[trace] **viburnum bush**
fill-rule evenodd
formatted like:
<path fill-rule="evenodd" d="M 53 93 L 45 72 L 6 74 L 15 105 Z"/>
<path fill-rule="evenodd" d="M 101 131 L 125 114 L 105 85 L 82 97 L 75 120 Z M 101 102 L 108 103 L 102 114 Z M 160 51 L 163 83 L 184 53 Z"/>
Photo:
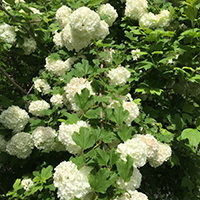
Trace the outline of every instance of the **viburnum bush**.
<path fill-rule="evenodd" d="M 6 199 L 91 200 L 181 200 L 195 200 L 200 199 L 200 159 L 199 154 L 200 132 L 200 26 L 200 2 L 196 0 L 177 1 L 147 0 L 59 0 L 53 1 L 3 0 L 0 5 L 0 147 L 0 199 Z"/>

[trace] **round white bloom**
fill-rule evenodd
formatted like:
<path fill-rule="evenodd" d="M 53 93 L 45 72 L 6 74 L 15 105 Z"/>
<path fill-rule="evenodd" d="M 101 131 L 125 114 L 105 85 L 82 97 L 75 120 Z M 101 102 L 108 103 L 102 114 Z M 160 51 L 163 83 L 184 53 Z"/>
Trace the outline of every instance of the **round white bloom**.
<path fill-rule="evenodd" d="M 123 107 L 124 109 L 129 111 L 129 115 L 125 122 L 127 122 L 125 123 L 129 126 L 131 126 L 131 122 L 136 119 L 139 115 L 139 109 L 137 105 L 137 104 L 132 101 L 131 102 L 127 101 L 123 101 Z"/>
<path fill-rule="evenodd" d="M 119 186 L 122 186 L 119 188 L 127 190 L 136 190 L 134 189 L 139 188 L 142 180 L 142 176 L 140 172 L 137 168 L 134 167 L 133 171 L 133 175 L 130 177 L 130 181 L 128 182 L 124 182 L 124 180 L 120 177 L 119 176 L 116 182 Z"/>
<path fill-rule="evenodd" d="M 157 155 L 159 148 L 159 143 L 155 137 L 150 134 L 143 135 L 137 134 L 136 135 L 135 133 L 134 138 L 139 138 L 146 143 L 147 147 L 147 159 L 149 159 L 153 158 Z"/>
<path fill-rule="evenodd" d="M 0 151 L 5 152 L 6 150 L 7 141 L 4 139 L 4 136 L 0 134 Z"/>
<path fill-rule="evenodd" d="M 54 148 L 54 140 L 57 135 L 55 130 L 50 127 L 45 127 L 39 126 L 32 132 L 32 136 L 34 143 L 34 144 L 37 148 L 41 150 L 42 149 L 46 150 L 48 152 L 52 151 Z"/>
<path fill-rule="evenodd" d="M 170 25 L 170 22 L 172 18 L 170 12 L 167 10 L 162 10 L 157 16 L 156 14 L 157 22 L 157 27 L 161 27 L 162 28 L 166 27 Z"/>
<path fill-rule="evenodd" d="M 172 152 L 171 147 L 167 144 L 163 144 L 165 143 L 158 142 L 159 144 L 159 148 L 157 153 L 153 158 L 149 159 L 148 160 L 150 165 L 155 168 L 158 167 L 164 163 L 162 162 L 168 161 L 171 156 Z"/>
<path fill-rule="evenodd" d="M 26 55 L 30 55 L 32 53 L 36 50 L 36 46 L 37 44 L 35 40 L 31 37 L 31 38 L 24 37 L 24 42 L 21 46 L 20 43 L 18 46 L 24 50 L 24 54 Z"/>
<path fill-rule="evenodd" d="M 134 20 L 139 20 L 141 17 L 142 16 L 146 13 L 147 13 L 148 3 L 146 0 L 126 0 L 125 15 L 126 16 L 127 16 Z"/>
<path fill-rule="evenodd" d="M 140 18 L 139 23 L 139 24 L 146 28 L 152 28 L 150 29 L 156 28 L 157 24 L 157 19 L 155 14 L 154 16 L 154 14 L 150 12 L 145 14 Z"/>
<path fill-rule="evenodd" d="M 113 200 L 148 200 L 148 197 L 144 194 L 140 192 L 139 192 L 136 190 L 132 191 L 132 190 L 127 191 L 130 193 L 125 192 L 122 196 L 116 198 Z"/>
<path fill-rule="evenodd" d="M 66 125 L 63 121 L 59 127 L 59 131 L 58 140 L 64 145 L 65 145 L 67 151 L 68 151 L 73 154 L 79 154 L 81 151 L 81 147 L 79 146 L 73 141 L 72 136 L 74 132 L 79 132 L 79 130 L 82 126 L 83 127 L 89 128 L 90 126 L 86 122 L 81 120 L 82 121 L 78 121 L 76 124 L 72 124 Z"/>
<path fill-rule="evenodd" d="M 147 145 L 139 138 L 133 138 L 128 140 L 123 143 L 120 143 L 117 148 L 116 152 L 120 153 L 121 155 L 121 160 L 122 158 L 125 162 L 126 160 L 126 156 L 128 155 L 132 157 L 134 161 L 133 165 L 135 166 L 133 167 L 139 167 L 137 168 L 144 166 L 146 164 L 147 156 Z"/>
<path fill-rule="evenodd" d="M 28 113 L 24 110 L 20 108 L 17 106 L 12 105 L 6 110 L 1 113 L 0 118 L 0 123 L 4 124 L 2 125 L 9 129 L 13 129 L 13 132 L 17 133 L 18 132 L 22 131 L 26 125 L 29 121 L 29 117 Z"/>
<path fill-rule="evenodd" d="M 137 59 L 141 56 L 137 53 L 140 52 L 140 49 L 135 49 L 137 50 L 133 50 L 131 51 L 132 57 L 134 61 L 139 60 Z"/>
<path fill-rule="evenodd" d="M 4 23 L 0 25 L 0 41 L 4 41 L 3 42 L 12 44 L 13 43 L 16 41 L 16 37 L 15 28 L 14 26 L 11 26 L 5 23 Z"/>
<path fill-rule="evenodd" d="M 50 103 L 51 101 L 52 105 L 57 105 L 55 106 L 62 107 L 63 105 L 63 96 L 59 94 L 55 94 L 57 95 L 53 95 L 50 99 Z"/>
<path fill-rule="evenodd" d="M 40 92 L 42 92 L 43 95 L 48 94 L 50 89 L 51 89 L 49 85 L 46 80 L 42 79 L 36 79 L 38 80 L 34 81 L 34 88 Z"/>
<path fill-rule="evenodd" d="M 59 50 L 60 49 L 64 46 L 64 43 L 62 37 L 62 32 L 58 32 L 56 30 L 53 37 L 53 41 Z"/>
<path fill-rule="evenodd" d="M 100 24 L 99 30 L 98 28 L 94 34 L 93 33 L 93 38 L 97 40 L 101 40 L 99 39 L 103 40 L 109 33 L 109 27 L 107 23 L 103 20 L 102 21 L 101 19 Z"/>
<path fill-rule="evenodd" d="M 100 16 L 95 12 L 88 8 L 83 6 L 74 11 L 69 17 L 69 24 L 73 33 L 73 35 L 83 36 L 87 37 L 90 36 L 92 37 L 93 35 L 100 26 Z"/>
<path fill-rule="evenodd" d="M 112 25 L 118 16 L 117 12 L 116 11 L 113 6 L 112 6 L 108 3 L 106 4 L 101 5 L 98 9 L 98 12 L 97 12 L 100 16 L 101 17 L 105 16 L 103 15 L 108 15 L 108 16 L 107 20 L 106 18 L 105 21 L 109 26 L 113 26 Z"/>
<path fill-rule="evenodd" d="M 32 180 L 30 179 L 24 179 L 21 181 L 21 185 L 23 189 L 27 191 L 30 190 L 30 189 L 33 185 L 34 184 Z"/>
<path fill-rule="evenodd" d="M 75 101 L 74 96 L 76 93 L 81 94 L 81 90 L 85 88 L 86 88 L 90 91 L 90 95 L 95 95 L 95 94 L 92 90 L 90 83 L 90 82 L 83 78 L 73 77 L 70 81 L 64 88 L 66 97 L 71 107 L 72 108 L 68 108 L 78 112 L 80 111 L 80 108 L 76 105 Z"/>
<path fill-rule="evenodd" d="M 72 12 L 71 8 L 68 7 L 64 5 L 60 7 L 56 12 L 56 18 L 59 24 L 59 26 L 62 30 L 69 22 L 69 16 L 70 16 Z"/>
<path fill-rule="evenodd" d="M 52 73 L 57 75 L 60 76 L 64 75 L 67 70 L 68 72 L 71 68 L 73 63 L 75 62 L 76 58 L 72 57 L 73 58 L 69 58 L 65 61 L 59 60 L 50 59 L 48 56 L 46 59 L 46 61 L 45 68 Z"/>
<path fill-rule="evenodd" d="M 44 115 L 40 112 L 43 110 L 51 108 L 50 107 L 49 103 L 48 103 L 44 100 L 39 100 L 35 101 L 32 101 L 29 106 L 29 112 L 34 115 L 37 116 L 43 117 L 42 116 Z"/>
<path fill-rule="evenodd" d="M 28 133 L 22 132 L 16 134 L 8 141 L 7 145 L 6 150 L 10 155 L 18 156 L 17 157 L 21 159 L 25 159 L 30 156 L 31 152 L 32 154 L 32 149 L 34 148 L 34 144 L 32 139 L 32 135 Z"/>
<path fill-rule="evenodd" d="M 85 166 L 78 170 L 76 165 L 70 161 L 66 162 L 67 161 L 63 161 L 55 168 L 55 172 L 53 176 L 54 182 L 54 186 L 58 188 L 57 194 L 59 199 L 62 200 L 72 200 L 75 198 L 74 197 L 82 199 L 87 195 L 93 191 L 90 185 L 88 180 L 88 176 L 90 172 L 92 169 L 91 167 Z"/>
<path fill-rule="evenodd" d="M 117 85 L 121 86 L 125 85 L 128 80 L 128 79 L 131 75 L 129 71 L 124 67 L 122 66 L 117 66 L 119 67 L 110 70 L 107 75 L 110 78 L 109 83 L 111 85 Z"/>

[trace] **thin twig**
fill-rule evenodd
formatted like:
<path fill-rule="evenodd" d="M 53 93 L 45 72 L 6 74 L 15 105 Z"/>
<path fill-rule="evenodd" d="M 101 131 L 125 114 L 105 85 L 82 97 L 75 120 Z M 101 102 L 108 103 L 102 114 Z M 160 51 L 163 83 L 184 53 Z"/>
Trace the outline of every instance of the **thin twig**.
<path fill-rule="evenodd" d="M 101 111 L 100 114 L 100 125 L 102 129 L 104 128 L 103 121 L 103 111 Z M 102 96 L 102 84 L 100 84 L 99 95 L 101 98 Z M 101 64 L 100 66 L 101 70 L 103 68 L 103 64 Z M 103 74 L 99 75 L 102 76 L 102 75 Z M 102 103 L 101 104 L 102 106 Z"/>

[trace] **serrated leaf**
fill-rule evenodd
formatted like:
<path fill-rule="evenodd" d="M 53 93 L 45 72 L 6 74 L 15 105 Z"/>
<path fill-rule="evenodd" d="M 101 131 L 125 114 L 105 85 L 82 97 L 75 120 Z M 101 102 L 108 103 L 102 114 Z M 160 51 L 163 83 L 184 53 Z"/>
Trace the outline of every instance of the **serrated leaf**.
<path fill-rule="evenodd" d="M 74 65 L 75 70 L 78 72 L 77 76 L 82 75 L 80 76 L 84 76 L 93 72 L 93 69 L 91 65 L 88 64 L 90 63 L 86 60 L 84 59 L 83 58 L 82 63 L 78 63 Z M 76 73 L 74 70 L 73 72 L 76 74 Z"/>
<path fill-rule="evenodd" d="M 129 182 L 130 180 L 131 175 L 132 177 L 133 171 L 133 158 L 128 155 L 127 154 L 126 160 L 127 158 L 127 162 L 126 162 L 121 159 L 117 162 L 117 169 L 120 176 L 125 182 Z"/>
<path fill-rule="evenodd" d="M 99 164 L 100 165 L 107 165 L 109 159 L 109 155 L 104 151 L 98 148 L 97 150 L 96 148 L 97 156 L 97 161 Z"/>
<path fill-rule="evenodd" d="M 92 107 L 93 101 L 94 103 L 93 96 L 90 96 L 90 91 L 86 88 L 84 88 L 81 92 L 80 96 L 77 92 L 74 96 L 75 102 L 78 107 L 83 110 L 84 110 L 90 107 L 91 105 Z"/>
<path fill-rule="evenodd" d="M 79 120 L 79 118 L 76 113 L 73 113 L 71 114 L 64 110 L 64 111 L 61 113 L 69 119 L 63 121 L 64 120 L 61 119 L 57 120 L 60 121 L 62 120 L 62 122 L 63 122 L 68 125 L 69 124 L 74 124 L 78 122 Z"/>
<path fill-rule="evenodd" d="M 186 139 L 188 139 L 189 140 L 189 144 L 192 146 L 197 146 L 200 142 L 200 133 L 197 129 L 187 128 L 188 129 L 184 129 L 181 134 L 181 140 Z"/>
<path fill-rule="evenodd" d="M 7 108 L 13 104 L 10 99 L 6 97 L 7 96 L 0 95 L 0 105 L 1 105 L 6 108 Z"/>
<path fill-rule="evenodd" d="M 123 141 L 125 141 L 131 138 L 132 134 L 133 127 L 128 127 L 128 125 L 124 123 L 123 122 L 122 127 L 121 129 L 118 129 L 118 133 L 117 133 L 122 140 Z"/>
<path fill-rule="evenodd" d="M 50 116 L 52 114 L 52 110 L 50 109 L 45 109 L 41 111 L 40 112 L 44 115 Z"/>
<path fill-rule="evenodd" d="M 100 118 L 100 113 L 102 110 L 103 109 L 99 107 L 96 109 L 90 109 L 85 113 L 85 117 L 91 119 L 96 119 Z"/>
<path fill-rule="evenodd" d="M 84 150 L 91 147 L 95 144 L 95 138 L 90 132 L 88 128 L 82 127 L 81 127 L 79 131 L 79 133 L 75 132 L 73 133 L 72 138 L 76 144 L 82 148 L 82 150 Z"/>
<path fill-rule="evenodd" d="M 53 168 L 50 164 L 47 168 L 42 168 L 41 173 L 41 178 L 48 179 L 51 177 L 52 177 L 53 173 L 52 172 Z"/>
<path fill-rule="evenodd" d="M 109 153 L 110 159 L 109 164 L 112 166 L 118 161 L 120 157 L 120 153 L 116 153 L 115 150 L 116 149 L 111 149 Z"/>
<path fill-rule="evenodd" d="M 117 124 L 121 124 L 123 122 L 128 118 L 129 114 L 129 113 L 128 111 L 123 109 L 123 107 L 117 107 L 114 111 L 112 115 L 110 116 L 110 120 L 111 120 L 117 123 Z"/>
<path fill-rule="evenodd" d="M 13 6 L 15 5 L 15 0 L 6 0 L 4 1 Z"/>
<path fill-rule="evenodd" d="M 81 167 L 84 162 L 85 164 L 85 157 L 82 156 L 74 157 L 71 156 L 69 160 L 73 162 L 73 163 L 77 165 L 77 166 L 78 171 Z"/>
<path fill-rule="evenodd" d="M 16 179 L 15 184 L 14 182 L 13 187 L 14 191 L 16 191 L 20 189 L 21 189 L 21 179 Z"/>

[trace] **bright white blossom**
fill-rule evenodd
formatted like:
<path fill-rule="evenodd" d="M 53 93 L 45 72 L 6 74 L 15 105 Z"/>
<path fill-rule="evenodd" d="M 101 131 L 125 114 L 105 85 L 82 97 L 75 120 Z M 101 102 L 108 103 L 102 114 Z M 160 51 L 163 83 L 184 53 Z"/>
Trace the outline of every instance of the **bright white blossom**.
<path fill-rule="evenodd" d="M 27 191 L 30 190 L 30 189 L 33 185 L 34 184 L 32 180 L 30 179 L 24 179 L 21 181 L 21 185 L 23 189 Z"/>
<path fill-rule="evenodd" d="M 101 40 L 99 39 L 103 40 L 109 33 L 109 27 L 107 23 L 103 20 L 102 21 L 101 19 L 100 24 L 99 30 L 98 28 L 94 34 L 93 33 L 93 38 L 97 40 Z"/>
<path fill-rule="evenodd" d="M 108 3 L 106 4 L 101 5 L 98 9 L 98 12 L 96 12 L 100 15 L 101 19 L 104 15 L 108 15 L 107 19 L 103 20 L 110 26 L 112 26 L 112 25 L 118 16 L 117 12 L 116 11 L 113 6 L 112 6 Z"/>
<path fill-rule="evenodd" d="M 28 113 L 24 110 L 20 108 L 17 106 L 12 105 L 6 110 L 1 113 L 0 118 L 0 123 L 4 124 L 2 125 L 9 129 L 13 129 L 13 132 L 16 133 L 22 131 L 26 125 L 29 121 L 29 117 Z"/>
<path fill-rule="evenodd" d="M 42 79 L 38 79 L 34 81 L 34 88 L 40 92 L 42 92 L 43 96 L 44 95 L 48 94 L 50 89 L 51 89 L 49 85 L 46 80 Z"/>
<path fill-rule="evenodd" d="M 56 18 L 59 24 L 59 26 L 62 30 L 69 22 L 69 16 L 70 16 L 72 12 L 71 8 L 68 7 L 64 5 L 60 7 L 56 12 Z"/>
<path fill-rule="evenodd" d="M 34 148 L 34 144 L 33 142 L 32 135 L 28 133 L 22 132 L 20 132 L 16 134 L 8 141 L 7 145 L 6 150 L 10 155 L 18 156 L 17 157 L 21 159 L 25 159 L 30 156 L 31 152 L 32 154 L 32 149 Z"/>
<path fill-rule="evenodd" d="M 53 95 L 50 99 L 50 103 L 51 102 L 53 106 L 55 105 L 59 107 L 62 107 L 63 105 L 63 96 L 59 94 L 55 94 L 57 95 Z"/>
<path fill-rule="evenodd" d="M 59 32 L 55 31 L 53 38 L 53 42 L 54 42 L 57 48 L 57 49 L 61 49 L 64 45 L 64 43 L 62 37 L 62 32 Z"/>
<path fill-rule="evenodd" d="M 120 143 L 117 148 L 116 152 L 120 153 L 121 155 L 121 160 L 122 158 L 125 162 L 126 160 L 126 156 L 128 155 L 132 157 L 134 161 L 133 165 L 135 166 L 133 167 L 139 167 L 137 168 L 144 166 L 146 164 L 147 156 L 147 145 L 139 138 L 133 138 L 128 140 L 123 143 Z"/>
<path fill-rule="evenodd" d="M 78 170 L 76 165 L 70 161 L 63 161 L 55 168 L 55 172 L 53 176 L 54 182 L 54 186 L 58 189 L 57 193 L 58 197 L 61 200 L 74 200 L 74 197 L 82 199 L 87 195 L 93 191 L 90 185 L 88 180 L 88 176 L 92 168 L 87 166 L 83 166 L 80 170 Z"/>
<path fill-rule="evenodd" d="M 73 141 L 72 136 L 74 132 L 79 132 L 79 130 L 82 126 L 83 127 L 89 128 L 91 126 L 84 121 L 81 120 L 76 123 L 77 124 L 72 124 L 66 125 L 63 121 L 59 127 L 59 131 L 58 140 L 64 145 L 65 145 L 67 151 L 68 151 L 73 154 L 79 154 L 81 151 L 81 147 L 79 146 Z"/>
<path fill-rule="evenodd" d="M 155 168 L 158 167 L 164 163 L 162 162 L 168 161 L 171 156 L 172 152 L 171 147 L 167 144 L 166 144 L 159 142 L 159 147 L 158 151 L 154 157 L 150 159 L 148 159 L 150 165 Z"/>
<path fill-rule="evenodd" d="M 78 112 L 80 111 L 80 108 L 76 105 L 75 101 L 74 96 L 76 93 L 81 94 L 81 90 L 85 88 L 86 88 L 90 91 L 90 95 L 95 95 L 95 94 L 92 90 L 90 82 L 83 78 L 73 77 L 68 84 L 64 87 L 66 99 L 68 100 L 70 107 L 68 108 Z"/>
<path fill-rule="evenodd" d="M 169 26 L 172 19 L 172 17 L 169 11 L 167 10 L 162 10 L 157 16 L 156 14 L 157 20 L 157 27 L 163 28 Z"/>
<path fill-rule="evenodd" d="M 129 190 L 128 192 L 130 193 L 125 192 L 122 196 L 116 198 L 113 200 L 148 200 L 148 197 L 144 194 L 140 192 L 139 192 L 136 190 L 133 191 Z"/>
<path fill-rule="evenodd" d="M 33 137 L 34 144 L 37 148 L 41 150 L 42 149 L 46 150 L 48 152 L 52 151 L 53 149 L 54 151 L 54 140 L 57 135 L 55 130 L 50 127 L 46 127 L 38 126 L 32 133 L 32 139 Z"/>
<path fill-rule="evenodd" d="M 4 23 L 0 25 L 0 41 L 4 41 L 3 42 L 12 44 L 16 41 L 16 37 L 15 28 L 14 26 L 11 26 L 5 23 Z"/>
<path fill-rule="evenodd" d="M 140 49 L 135 49 L 137 50 L 133 50 L 131 51 L 132 57 L 134 61 L 139 60 L 137 59 L 141 56 L 137 53 L 140 52 Z"/>
<path fill-rule="evenodd" d="M 117 85 L 121 86 L 125 85 L 131 75 L 129 71 L 124 67 L 120 65 L 121 66 L 119 66 L 116 68 L 110 70 L 107 75 L 110 78 L 109 83 L 111 85 Z"/>
<path fill-rule="evenodd" d="M 59 60 L 49 59 L 51 58 L 47 57 L 46 60 L 45 68 L 52 73 L 57 75 L 60 76 L 64 75 L 67 70 L 68 72 L 71 68 L 73 63 L 75 62 L 76 58 L 74 57 L 69 58 L 65 61 Z"/>
<path fill-rule="evenodd" d="M 139 20 L 144 14 L 148 12 L 147 10 L 148 6 L 148 2 L 145 0 L 126 0 L 125 15 L 126 16 L 127 16 L 134 20 Z"/>
<path fill-rule="evenodd" d="M 119 176 L 116 182 L 119 186 L 122 186 L 119 188 L 127 190 L 132 190 L 132 191 L 140 187 L 141 182 L 142 180 L 142 176 L 140 172 L 137 168 L 134 167 L 133 171 L 133 175 L 130 177 L 130 181 L 128 182 L 124 182 L 124 180 L 120 177 Z"/>
<path fill-rule="evenodd" d="M 29 106 L 29 112 L 34 115 L 37 116 L 43 117 L 42 116 L 44 115 L 40 112 L 43 110 L 51 108 L 50 107 L 49 103 L 48 103 L 44 100 L 39 100 L 35 101 L 32 101 Z"/>
<path fill-rule="evenodd" d="M 23 49 L 25 55 L 29 55 L 35 51 L 36 50 L 36 46 L 37 44 L 35 40 L 31 37 L 31 38 L 24 37 L 24 42 L 21 46 L 21 44 L 16 45 L 19 47 Z"/>
<path fill-rule="evenodd" d="M 140 18 L 139 23 L 141 25 L 146 28 L 152 28 L 150 29 L 156 28 L 157 24 L 157 20 L 155 15 L 153 13 L 149 12 L 150 13 L 146 13 Z"/>
<path fill-rule="evenodd" d="M 4 136 L 0 134 L 0 151 L 5 152 L 6 150 L 7 141 L 5 140 Z"/>

